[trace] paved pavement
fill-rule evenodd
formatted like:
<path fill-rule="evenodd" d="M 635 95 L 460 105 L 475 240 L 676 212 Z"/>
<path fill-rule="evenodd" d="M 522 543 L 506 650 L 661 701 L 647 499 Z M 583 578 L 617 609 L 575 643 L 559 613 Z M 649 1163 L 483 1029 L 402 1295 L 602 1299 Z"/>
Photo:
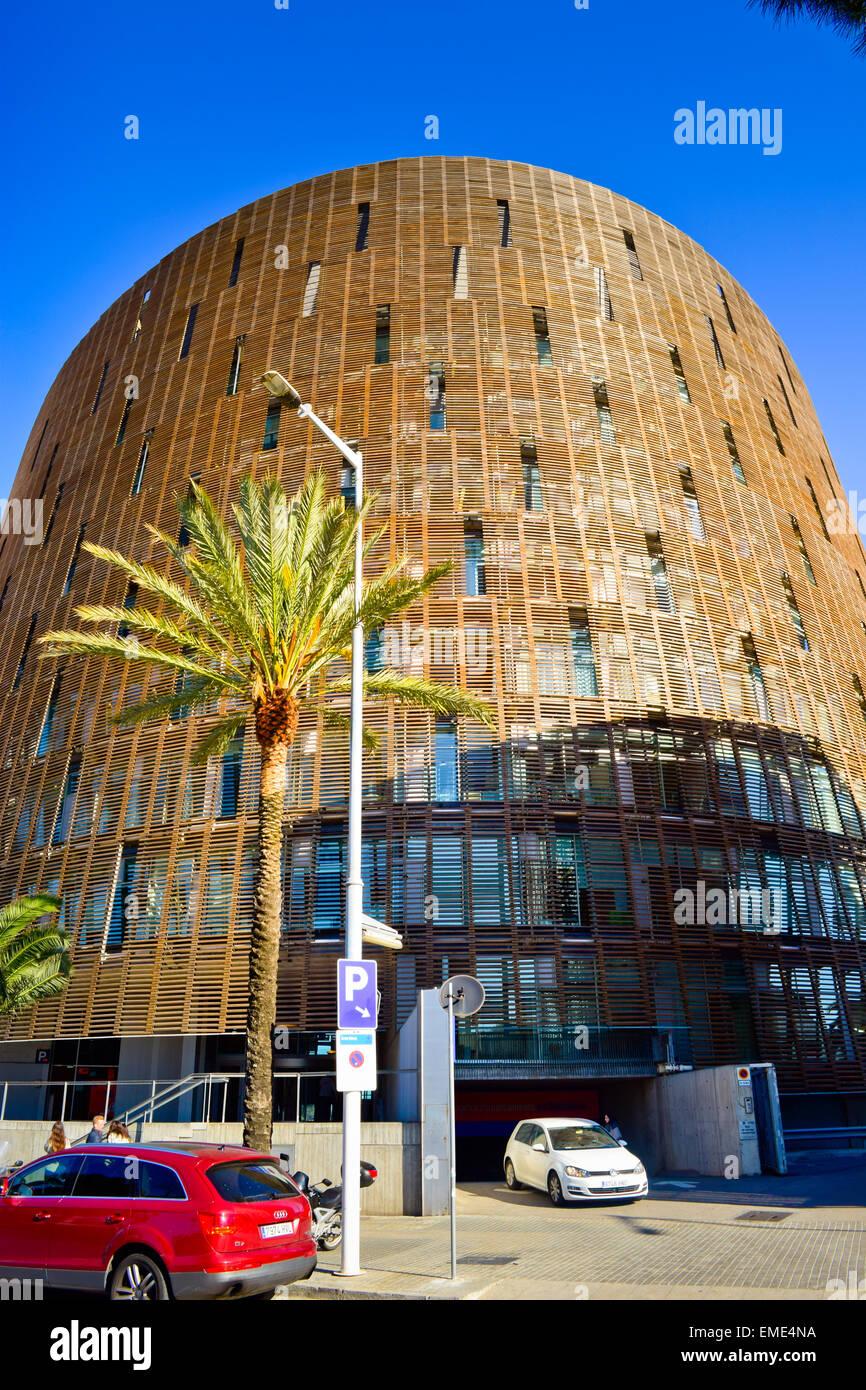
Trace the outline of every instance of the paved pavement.
<path fill-rule="evenodd" d="M 347 1281 L 339 1278 L 339 1252 L 322 1255 L 314 1279 L 280 1294 L 292 1298 L 342 1298 L 510 1300 L 643 1299 L 734 1299 L 827 1300 L 833 1287 L 848 1290 L 856 1280 L 866 1296 L 866 1154 L 794 1156 L 789 1176 L 749 1178 L 737 1182 L 666 1173 L 652 1180 L 649 1197 L 637 1204 L 554 1209 L 540 1192 L 510 1193 L 503 1183 L 464 1183 L 458 1190 L 458 1282 L 449 1280 L 449 1227 L 447 1218 L 369 1217 L 362 1219 L 362 1276 Z"/>

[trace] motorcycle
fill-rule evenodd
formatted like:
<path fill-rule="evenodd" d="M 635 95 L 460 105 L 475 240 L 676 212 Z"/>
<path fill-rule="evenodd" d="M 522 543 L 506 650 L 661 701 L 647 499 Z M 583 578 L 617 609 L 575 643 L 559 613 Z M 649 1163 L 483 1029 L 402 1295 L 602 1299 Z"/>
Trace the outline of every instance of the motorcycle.
<path fill-rule="evenodd" d="M 310 1203 L 312 1214 L 311 1234 L 319 1250 L 334 1250 L 342 1243 L 342 1184 L 335 1185 L 328 1179 L 322 1179 L 311 1185 L 308 1175 L 300 1170 L 291 1175 L 294 1182 Z M 370 1187 L 378 1176 L 376 1166 L 361 1160 L 360 1187 Z"/>

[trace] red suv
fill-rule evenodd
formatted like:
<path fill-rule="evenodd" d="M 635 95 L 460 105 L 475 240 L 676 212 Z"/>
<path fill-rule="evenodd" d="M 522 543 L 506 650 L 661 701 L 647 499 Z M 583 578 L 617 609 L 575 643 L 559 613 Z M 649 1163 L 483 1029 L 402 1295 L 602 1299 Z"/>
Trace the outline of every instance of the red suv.
<path fill-rule="evenodd" d="M 49 1289 L 106 1291 L 113 1300 L 270 1298 L 278 1285 L 309 1278 L 317 1263 L 309 1203 L 273 1157 L 235 1146 L 179 1142 L 79 1147 L 30 1164 L 5 1179 L 0 1187 L 0 1278 L 41 1278 Z"/>

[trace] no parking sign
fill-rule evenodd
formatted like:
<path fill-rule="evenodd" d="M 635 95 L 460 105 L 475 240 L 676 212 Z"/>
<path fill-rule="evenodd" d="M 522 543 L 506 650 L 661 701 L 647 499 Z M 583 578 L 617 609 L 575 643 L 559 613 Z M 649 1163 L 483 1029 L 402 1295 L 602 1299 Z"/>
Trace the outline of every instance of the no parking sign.
<path fill-rule="evenodd" d="M 360 1031 L 338 1030 L 336 1034 L 337 1091 L 369 1091 L 376 1089 L 377 1081 L 375 1031 Z"/>

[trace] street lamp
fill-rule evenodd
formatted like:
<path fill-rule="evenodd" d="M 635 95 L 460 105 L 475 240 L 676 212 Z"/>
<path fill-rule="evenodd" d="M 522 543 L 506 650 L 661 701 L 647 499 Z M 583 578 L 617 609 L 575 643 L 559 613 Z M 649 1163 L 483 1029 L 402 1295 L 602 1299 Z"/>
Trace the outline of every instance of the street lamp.
<path fill-rule="evenodd" d="M 352 634 L 351 654 L 350 737 L 350 775 L 348 845 L 347 910 L 345 953 L 348 960 L 356 961 L 362 958 L 363 934 L 363 884 L 361 868 L 362 776 L 362 744 L 364 627 L 359 615 L 362 596 L 363 529 L 359 521 L 356 532 L 354 566 L 354 603 L 356 619 Z M 346 1091 L 343 1096 L 342 1193 L 343 1229 L 341 1273 L 347 1277 L 360 1274 L 360 1165 L 361 1091 Z M 359 513 L 363 502 L 362 454 L 349 446 L 313 412 L 311 405 L 302 403 L 300 395 L 280 373 L 269 369 L 260 377 L 270 394 L 296 408 L 298 417 L 309 420 L 337 449 L 354 470 L 355 506 Z"/>

